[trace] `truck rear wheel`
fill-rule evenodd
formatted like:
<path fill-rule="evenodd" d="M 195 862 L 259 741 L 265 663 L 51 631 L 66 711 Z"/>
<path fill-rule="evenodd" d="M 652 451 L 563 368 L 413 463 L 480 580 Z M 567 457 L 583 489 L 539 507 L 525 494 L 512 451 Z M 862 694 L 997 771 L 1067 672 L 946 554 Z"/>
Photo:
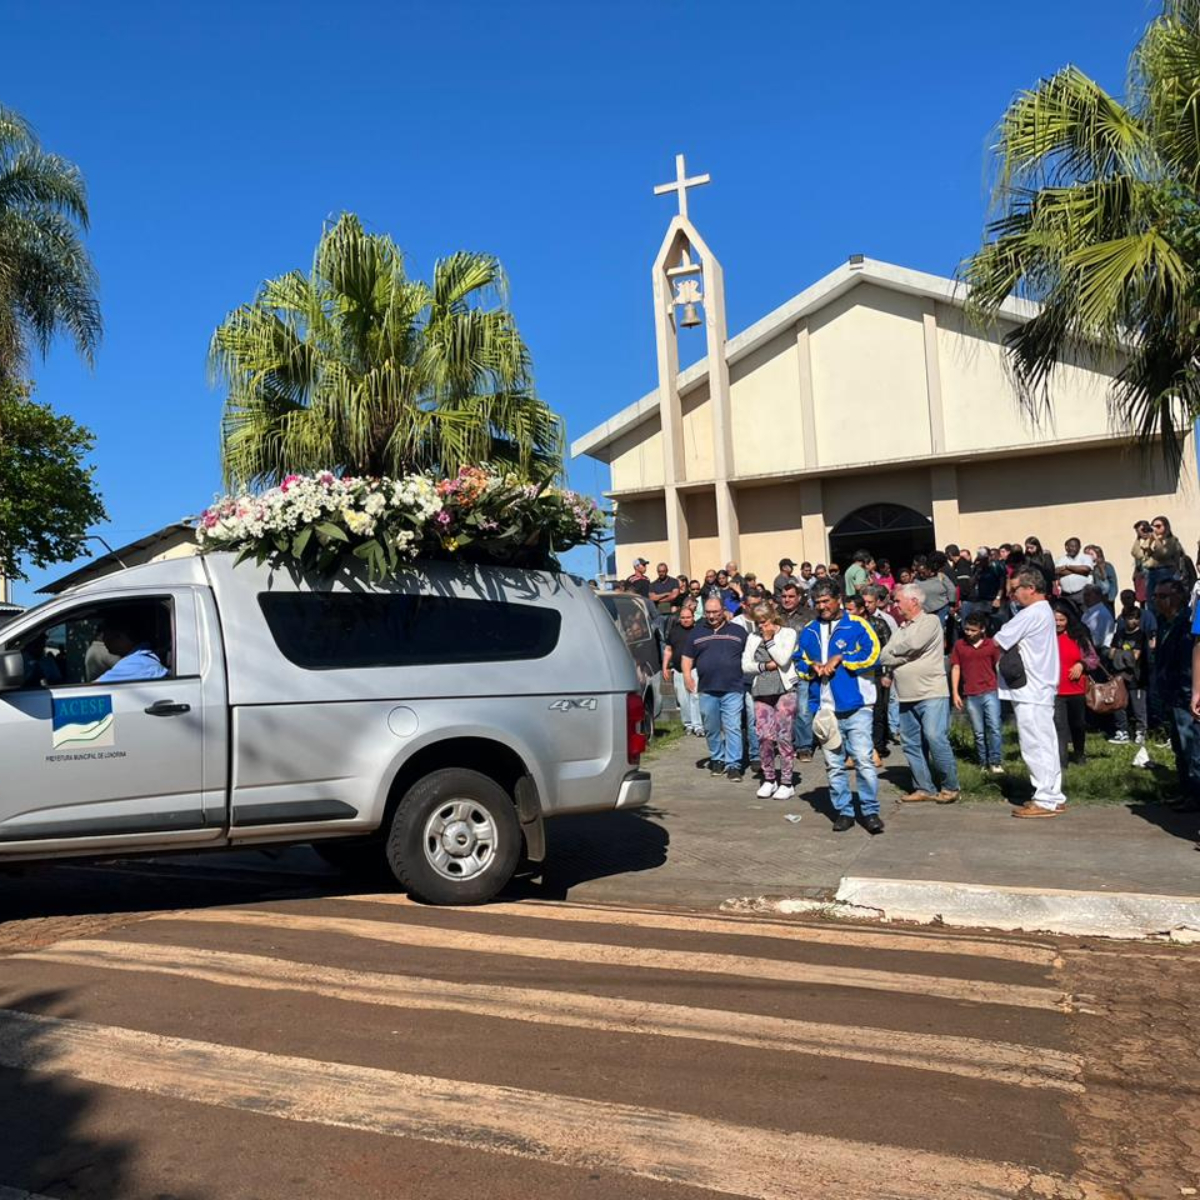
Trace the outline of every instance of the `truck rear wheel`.
<path fill-rule="evenodd" d="M 432 772 L 409 788 L 396 810 L 386 844 L 387 859 L 396 878 L 411 896 L 436 905 L 467 905 L 484 903 L 495 896 L 511 879 L 520 860 L 523 839 L 513 799 L 492 778 L 468 769 L 446 768 Z"/>

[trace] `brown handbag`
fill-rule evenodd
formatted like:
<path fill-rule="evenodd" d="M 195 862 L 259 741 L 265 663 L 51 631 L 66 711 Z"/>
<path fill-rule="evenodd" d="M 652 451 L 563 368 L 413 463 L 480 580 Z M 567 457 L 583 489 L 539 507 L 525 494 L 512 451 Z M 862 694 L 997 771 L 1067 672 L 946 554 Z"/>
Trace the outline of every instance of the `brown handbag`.
<path fill-rule="evenodd" d="M 1086 707 L 1094 713 L 1105 714 L 1125 709 L 1128 702 L 1128 692 L 1124 679 L 1118 675 L 1101 682 L 1089 678 L 1085 698 Z"/>

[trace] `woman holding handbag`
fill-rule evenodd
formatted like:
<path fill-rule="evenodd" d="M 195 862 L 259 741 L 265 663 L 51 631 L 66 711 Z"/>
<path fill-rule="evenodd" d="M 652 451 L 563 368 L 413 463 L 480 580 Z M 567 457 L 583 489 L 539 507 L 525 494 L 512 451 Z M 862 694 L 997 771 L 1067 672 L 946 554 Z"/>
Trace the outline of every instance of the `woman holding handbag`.
<path fill-rule="evenodd" d="M 1072 606 L 1068 602 L 1055 601 L 1054 605 L 1060 668 L 1060 676 L 1055 705 L 1055 723 L 1059 744 L 1060 764 L 1064 770 L 1068 765 L 1068 743 L 1070 741 L 1076 765 L 1086 762 L 1086 727 L 1088 671 L 1099 668 L 1099 659 L 1087 630 Z"/>
<path fill-rule="evenodd" d="M 755 728 L 758 735 L 763 782 L 756 794 L 761 799 L 789 800 L 796 795 L 792 786 L 794 756 L 793 735 L 796 713 L 798 676 L 792 660 L 796 650 L 797 633 L 782 623 L 773 601 L 760 601 L 750 607 L 748 614 L 757 629 L 747 637 L 742 664 L 743 672 L 752 677 L 751 694 L 753 700 Z M 779 771 L 777 783 L 775 759 L 778 751 Z"/>

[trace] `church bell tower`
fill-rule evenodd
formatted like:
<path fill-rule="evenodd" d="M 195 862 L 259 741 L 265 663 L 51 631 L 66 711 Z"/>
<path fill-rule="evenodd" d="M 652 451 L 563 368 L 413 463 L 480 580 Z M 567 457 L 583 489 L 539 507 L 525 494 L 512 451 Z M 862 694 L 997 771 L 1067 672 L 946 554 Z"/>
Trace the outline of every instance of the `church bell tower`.
<path fill-rule="evenodd" d="M 663 445 L 667 538 L 674 572 L 691 574 L 687 497 L 690 490 L 714 489 L 720 558 L 722 562 L 738 558 L 738 529 L 736 505 L 730 481 L 733 464 L 728 365 L 726 358 L 727 327 L 722 267 L 692 223 L 688 213 L 688 189 L 712 182 L 708 174 L 688 178 L 684 155 L 676 155 L 676 180 L 654 187 L 655 194 L 677 193 L 678 213 L 672 219 L 655 260 L 652 273 L 660 413 Z M 713 480 L 688 480 L 679 389 L 679 330 L 701 325 L 705 328 L 709 408 L 712 424 Z"/>

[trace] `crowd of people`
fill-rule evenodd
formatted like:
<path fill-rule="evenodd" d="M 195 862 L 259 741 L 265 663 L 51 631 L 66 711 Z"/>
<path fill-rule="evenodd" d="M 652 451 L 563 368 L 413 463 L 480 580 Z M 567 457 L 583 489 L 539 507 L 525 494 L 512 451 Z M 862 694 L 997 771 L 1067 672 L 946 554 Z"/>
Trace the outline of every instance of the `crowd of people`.
<path fill-rule="evenodd" d="M 1156 734 L 1173 750 L 1178 786 L 1163 800 L 1182 811 L 1200 811 L 1200 594 L 1196 566 L 1164 517 L 1135 523 L 1127 589 L 1101 547 L 1070 537 L 1056 556 L 1035 537 L 973 552 L 953 545 L 897 566 L 860 549 L 847 567 L 782 560 L 770 584 L 730 562 L 695 579 L 636 559 L 632 575 L 614 586 L 644 596 L 666 624 L 663 679 L 673 686 L 685 731 L 708 741 L 702 768 L 739 783 L 750 772 L 761 780 L 757 796 L 785 800 L 795 796 L 795 762 L 809 762 L 819 748 L 827 771 L 836 832 L 861 824 L 872 834 L 882 833 L 877 774 L 892 744 L 899 743 L 912 777 L 904 803 L 954 804 L 961 790 L 949 729 L 955 711 L 969 720 L 980 768 L 1002 776 L 1005 714 L 1011 714 L 1033 793 L 1012 815 L 1029 820 L 1058 817 L 1066 805 L 1064 782 L 1069 766 L 1086 761 L 1086 731 L 1098 729 L 1114 744 L 1139 744 Z"/>

